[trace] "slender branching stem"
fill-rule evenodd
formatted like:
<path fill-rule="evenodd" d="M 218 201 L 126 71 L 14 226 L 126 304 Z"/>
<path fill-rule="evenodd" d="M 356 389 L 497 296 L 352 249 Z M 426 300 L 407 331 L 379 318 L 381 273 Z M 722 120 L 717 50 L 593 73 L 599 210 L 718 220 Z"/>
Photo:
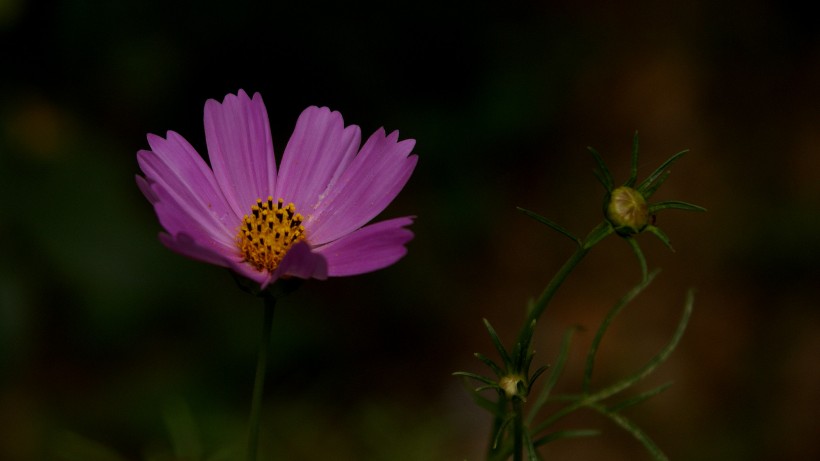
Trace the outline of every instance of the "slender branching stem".
<path fill-rule="evenodd" d="M 257 461 L 257 455 L 262 402 L 267 362 L 267 352 L 269 348 L 276 298 L 268 292 L 264 292 L 262 296 L 264 300 L 264 316 L 262 334 L 259 348 L 250 415 L 247 454 L 247 461 Z"/>
<path fill-rule="evenodd" d="M 514 413 L 513 430 L 514 446 L 513 457 L 513 461 L 523 461 L 523 452 L 524 426 L 523 422 L 524 416 L 522 401 L 517 398 L 513 398 L 513 409 Z"/>
<path fill-rule="evenodd" d="M 533 303 L 519 338 L 520 342 L 525 332 L 526 328 L 533 320 L 537 320 L 543 313 L 549 303 L 560 287 L 568 276 L 586 255 L 592 247 L 613 232 L 613 228 L 608 222 L 604 221 L 594 228 L 554 276 L 537 300 Z"/>

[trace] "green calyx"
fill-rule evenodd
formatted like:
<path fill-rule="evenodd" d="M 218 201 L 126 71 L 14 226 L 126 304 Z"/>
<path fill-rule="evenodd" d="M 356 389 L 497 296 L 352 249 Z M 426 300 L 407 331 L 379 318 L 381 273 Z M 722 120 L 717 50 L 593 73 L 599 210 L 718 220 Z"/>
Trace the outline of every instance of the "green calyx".
<path fill-rule="evenodd" d="M 643 231 L 648 231 L 660 238 L 666 246 L 672 248 L 664 233 L 654 226 L 654 217 L 657 212 L 666 209 L 678 209 L 686 211 L 706 211 L 702 207 L 680 201 L 665 201 L 653 203 L 647 202 L 669 176 L 669 168 L 688 151 L 684 150 L 673 155 L 652 172 L 641 182 L 637 182 L 638 168 L 638 136 L 636 131 L 633 141 L 630 176 L 621 186 L 615 188 L 613 179 L 610 172 L 599 153 L 591 147 L 587 147 L 597 163 L 597 168 L 594 173 L 606 190 L 604 213 L 606 219 L 612 226 L 618 235 L 628 238 Z"/>

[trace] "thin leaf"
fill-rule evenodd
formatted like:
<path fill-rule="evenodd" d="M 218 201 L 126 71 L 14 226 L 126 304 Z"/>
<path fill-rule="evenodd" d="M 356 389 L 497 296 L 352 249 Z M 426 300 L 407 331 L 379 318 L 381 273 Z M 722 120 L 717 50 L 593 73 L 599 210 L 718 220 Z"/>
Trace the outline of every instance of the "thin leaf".
<path fill-rule="evenodd" d="M 535 356 L 534 352 L 530 352 L 520 370 L 521 370 L 519 374 L 523 377 L 522 381 L 526 381 L 530 373 L 529 370 L 532 364 L 533 360 Z"/>
<path fill-rule="evenodd" d="M 573 334 L 579 328 L 575 327 L 567 330 L 563 337 L 556 362 L 548 376 L 547 380 L 533 405 L 527 418 L 527 425 L 530 426 L 536 415 L 547 401 L 551 392 L 558 380 L 569 355 L 569 348 Z"/>
<path fill-rule="evenodd" d="M 527 457 L 528 461 L 539 461 L 540 457 L 539 457 L 529 431 L 524 430 L 522 435 L 524 440 L 523 440 L 527 450 Z"/>
<path fill-rule="evenodd" d="M 514 417 L 507 417 L 501 424 L 498 429 L 493 440 L 493 446 L 492 444 L 493 449 L 497 449 L 503 435 L 505 431 L 507 426 L 513 421 Z"/>
<path fill-rule="evenodd" d="M 557 411 L 553 413 L 547 418 L 534 427 L 531 431 L 535 434 L 542 432 L 542 431 L 564 417 L 585 406 L 588 402 L 588 396 L 579 396 L 569 404 Z M 548 400 L 559 400 L 551 398 Z"/>
<path fill-rule="evenodd" d="M 638 158 L 638 152 L 639 144 L 638 131 L 636 130 L 633 139 L 630 174 L 629 178 L 624 185 L 628 187 L 633 187 L 637 180 Z"/>
<path fill-rule="evenodd" d="M 499 378 L 503 377 L 506 373 L 493 361 L 484 355 L 480 353 L 475 353 L 474 356 L 481 361 L 491 369 L 496 375 Z"/>
<path fill-rule="evenodd" d="M 482 319 L 490 335 L 492 341 L 503 361 L 507 370 L 512 369 L 513 362 L 512 361 L 509 354 L 503 346 L 496 332 L 491 325 L 487 319 Z"/>
<path fill-rule="evenodd" d="M 655 271 L 646 277 L 622 297 L 608 312 L 598 329 L 591 344 L 587 357 L 583 376 L 582 389 L 584 393 L 588 393 L 590 389 L 592 373 L 593 373 L 594 361 L 601 341 L 605 333 L 612 322 L 622 309 L 633 300 L 652 282 L 652 281 L 659 271 Z"/>
<path fill-rule="evenodd" d="M 583 250 L 588 250 L 615 231 L 614 227 L 606 220 L 604 220 L 589 233 L 581 246 Z"/>
<path fill-rule="evenodd" d="M 568 430 L 552 432 L 534 441 L 534 446 L 541 446 L 545 444 L 556 440 L 568 438 L 588 437 L 600 435 L 601 431 L 597 430 Z"/>
<path fill-rule="evenodd" d="M 667 382 L 650 390 L 618 403 L 607 407 L 607 411 L 612 412 L 619 412 L 625 409 L 639 404 L 656 395 L 661 393 L 670 387 L 674 383 L 670 382 Z"/>
<path fill-rule="evenodd" d="M 499 410 L 499 405 L 497 401 L 493 401 L 485 397 L 475 390 L 471 388 L 467 379 L 463 379 L 464 385 L 468 393 L 476 405 L 486 410 L 497 418 L 504 416 L 503 407 Z"/>
<path fill-rule="evenodd" d="M 653 183 L 648 185 L 645 189 L 642 194 L 644 198 L 648 200 L 660 187 L 666 180 L 670 175 L 671 171 L 667 170 L 658 177 Z"/>
<path fill-rule="evenodd" d="M 520 337 L 520 341 L 516 345 L 514 349 L 515 365 L 517 365 L 516 371 L 521 372 L 526 372 L 530 362 L 532 359 L 532 354 L 530 350 L 530 347 L 535 328 L 536 320 L 533 319 L 523 331 Z"/>
<path fill-rule="evenodd" d="M 547 401 L 564 402 L 574 402 L 582 400 L 586 398 L 587 394 L 554 394 L 549 397 Z"/>
<path fill-rule="evenodd" d="M 478 387 L 474 389 L 474 392 L 479 393 L 480 393 L 487 390 L 493 390 L 499 392 L 503 392 L 503 390 L 499 385 L 494 383 L 494 384 L 487 385 Z"/>
<path fill-rule="evenodd" d="M 660 239 L 663 244 L 671 251 L 674 252 L 674 248 L 672 246 L 668 236 L 659 228 L 650 224 L 645 230 L 653 234 Z"/>
<path fill-rule="evenodd" d="M 633 251 L 633 252 L 638 260 L 641 270 L 642 280 L 646 280 L 648 276 L 648 272 L 647 263 L 644 255 L 636 239 L 630 237 L 626 239 Z"/>
<path fill-rule="evenodd" d="M 628 432 L 645 447 L 654 460 L 659 461 L 668 461 L 668 458 L 643 430 L 619 413 L 615 413 L 608 411 L 600 405 L 591 405 L 589 406 L 604 415 L 614 422 L 614 423 Z"/>
<path fill-rule="evenodd" d="M 611 174 L 599 153 L 595 149 L 588 145 L 587 149 L 593 156 L 599 168 L 595 172 L 596 177 L 597 177 L 608 193 L 613 190 L 613 182 Z"/>
<path fill-rule="evenodd" d="M 687 296 L 682 316 L 672 337 L 665 347 L 657 354 L 641 369 L 636 373 L 631 376 L 595 393 L 596 395 L 589 397 L 595 401 L 599 401 L 617 393 L 629 387 L 650 374 L 662 363 L 669 357 L 680 341 L 684 333 L 692 312 L 694 297 L 693 291 L 689 289 Z"/>
<path fill-rule="evenodd" d="M 529 383 L 528 387 L 531 389 L 533 385 L 540 375 L 548 369 L 549 369 L 549 365 L 543 365 L 536 370 L 529 379 Z"/>
<path fill-rule="evenodd" d="M 521 370 L 523 375 L 529 375 L 529 370 L 531 366 L 533 360 L 535 356 L 535 352 L 531 350 L 530 350 L 527 356 L 526 355 L 526 359 L 522 365 Z"/>
<path fill-rule="evenodd" d="M 458 376 L 476 380 L 485 384 L 492 386 L 498 387 L 497 381 L 474 373 L 466 372 L 455 372 L 451 374 L 454 376 Z"/>
<path fill-rule="evenodd" d="M 593 171 L 593 175 L 599 180 L 597 181 L 606 187 L 605 185 L 607 180 L 603 175 L 598 169 L 594 169 Z M 607 190 L 607 192 L 612 192 L 609 190 Z"/>
<path fill-rule="evenodd" d="M 653 188 L 653 184 L 660 176 L 664 174 L 665 170 L 670 166 L 682 156 L 688 152 L 688 149 L 683 151 L 679 152 L 671 157 L 663 163 L 646 178 L 636 189 L 643 194 L 647 189 Z"/>
<path fill-rule="evenodd" d="M 551 228 L 561 234 L 573 240 L 576 244 L 581 245 L 581 240 L 565 228 L 554 222 L 530 210 L 520 207 L 516 207 L 517 209 L 525 214 L 531 218 Z"/>
<path fill-rule="evenodd" d="M 492 428 L 490 432 L 491 438 L 487 447 L 488 450 L 486 459 L 489 461 L 494 460 L 506 460 L 506 456 L 502 457 L 504 450 L 500 449 L 496 444 L 498 436 L 502 433 L 502 430 L 508 417 L 507 407 L 509 402 L 506 398 L 503 392 L 499 392 L 499 398 L 496 403 L 496 409 L 492 423 Z"/>
<path fill-rule="evenodd" d="M 708 211 L 704 208 L 696 205 L 681 201 L 662 201 L 649 205 L 648 210 L 651 215 L 659 211 L 667 209 L 677 209 L 687 211 L 703 212 Z"/>

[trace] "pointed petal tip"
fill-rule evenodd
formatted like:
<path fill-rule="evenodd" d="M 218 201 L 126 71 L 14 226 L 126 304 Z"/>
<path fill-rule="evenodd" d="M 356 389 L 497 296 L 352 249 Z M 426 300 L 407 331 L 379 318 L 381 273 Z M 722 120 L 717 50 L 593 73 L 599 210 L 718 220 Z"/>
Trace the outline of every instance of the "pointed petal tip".
<path fill-rule="evenodd" d="M 207 101 L 204 113 L 205 139 L 211 166 L 215 179 L 236 216 L 242 216 L 250 205 L 259 197 L 265 197 L 273 193 L 276 180 L 276 166 L 267 112 L 260 95 L 251 100 L 243 90 L 239 90 L 237 95 L 227 94 L 221 104 L 213 99 Z"/>
<path fill-rule="evenodd" d="M 153 133 L 148 133 L 146 136 L 148 143 L 152 151 L 160 150 L 164 143 L 171 142 L 179 144 L 180 143 L 187 143 L 184 137 L 172 130 L 167 130 L 164 137 Z"/>
<path fill-rule="evenodd" d="M 147 133 L 146 136 L 149 146 L 152 146 L 153 143 L 164 140 L 161 135 L 157 135 L 153 133 Z"/>
<path fill-rule="evenodd" d="M 399 143 L 402 144 L 407 144 L 409 149 L 411 150 L 415 147 L 416 143 L 416 140 L 412 138 L 408 138 L 408 139 L 403 140 Z"/>
<path fill-rule="evenodd" d="M 152 205 L 159 201 L 159 197 L 158 196 L 151 186 L 151 182 L 146 178 L 139 175 L 135 175 L 135 178 L 138 188 L 145 197 Z"/>
<path fill-rule="evenodd" d="M 326 106 L 321 106 L 311 105 L 302 111 L 299 118 L 310 116 L 320 116 L 329 118 L 328 123 L 340 124 L 344 128 L 344 120 L 341 112 L 333 110 Z"/>
<path fill-rule="evenodd" d="M 212 98 L 206 99 L 205 106 L 206 111 L 215 105 L 219 106 L 222 105 L 238 103 L 248 103 L 246 102 L 261 100 L 261 95 L 257 92 L 253 93 L 253 98 L 250 97 L 244 89 L 240 89 L 235 93 L 228 93 L 220 100 Z"/>

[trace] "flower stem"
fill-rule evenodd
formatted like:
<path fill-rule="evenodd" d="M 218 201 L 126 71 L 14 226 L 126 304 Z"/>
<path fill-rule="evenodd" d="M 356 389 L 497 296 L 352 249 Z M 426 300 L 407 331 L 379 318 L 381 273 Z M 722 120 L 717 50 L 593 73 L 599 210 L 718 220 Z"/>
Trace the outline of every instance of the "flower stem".
<path fill-rule="evenodd" d="M 591 231 L 583 242 L 577 247 L 575 251 L 559 270 L 552 279 L 539 297 L 533 304 L 528 314 L 525 326 L 519 335 L 519 341 L 522 341 L 526 328 L 533 320 L 537 320 L 543 313 L 550 301 L 567 277 L 594 245 L 613 232 L 612 226 L 604 220 Z"/>
<path fill-rule="evenodd" d="M 524 419 L 523 410 L 523 406 L 520 399 L 514 398 L 513 403 L 514 418 L 513 427 L 514 448 L 513 455 L 513 461 L 523 461 L 523 440 L 524 436 L 523 417 Z"/>
<path fill-rule="evenodd" d="M 257 461 L 257 455 L 261 409 L 267 362 L 267 351 L 269 348 L 276 298 L 268 292 L 264 292 L 262 296 L 264 300 L 264 315 L 262 335 L 259 348 L 255 379 L 252 400 L 250 416 L 247 455 L 247 461 Z"/>

